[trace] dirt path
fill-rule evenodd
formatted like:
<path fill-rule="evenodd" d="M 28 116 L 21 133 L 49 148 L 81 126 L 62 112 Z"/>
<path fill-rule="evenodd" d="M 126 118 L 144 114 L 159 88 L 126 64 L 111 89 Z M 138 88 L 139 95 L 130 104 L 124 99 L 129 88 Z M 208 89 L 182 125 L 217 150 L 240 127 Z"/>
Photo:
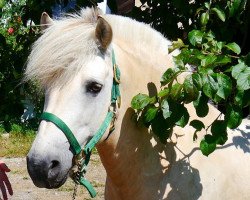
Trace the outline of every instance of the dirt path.
<path fill-rule="evenodd" d="M 37 188 L 33 183 L 28 174 L 26 167 L 26 162 L 25 158 L 0 158 L 0 160 L 4 161 L 12 171 L 8 175 L 13 188 L 14 194 L 9 200 L 68 200 L 72 199 L 73 190 L 74 184 L 71 179 L 68 179 L 66 183 L 62 187 L 58 189 L 52 189 L 52 190 Z M 102 165 L 98 155 L 92 155 L 91 161 L 88 168 L 87 177 L 91 182 L 97 191 L 97 197 L 93 200 L 104 200 L 104 187 L 105 183 L 106 173 Z M 79 186 L 76 200 L 84 200 L 91 199 L 88 193 L 84 187 Z"/>

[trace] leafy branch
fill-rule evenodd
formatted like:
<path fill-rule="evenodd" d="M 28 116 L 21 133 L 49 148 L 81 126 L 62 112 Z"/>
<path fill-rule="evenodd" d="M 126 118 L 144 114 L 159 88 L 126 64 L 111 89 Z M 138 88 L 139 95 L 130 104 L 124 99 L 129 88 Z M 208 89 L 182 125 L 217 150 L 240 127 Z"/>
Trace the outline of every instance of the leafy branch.
<path fill-rule="evenodd" d="M 180 49 L 180 54 L 174 57 L 174 68 L 168 68 L 162 76 L 160 81 L 161 83 L 161 90 L 156 96 L 150 97 L 145 94 L 139 94 L 134 97 L 131 102 L 131 107 L 136 111 L 138 118 L 145 126 L 152 129 L 153 133 L 157 135 L 162 143 L 166 144 L 172 133 L 175 126 L 185 127 L 188 124 L 195 129 L 193 140 L 197 139 L 197 133 L 203 129 L 205 129 L 207 133 L 200 143 L 200 148 L 203 154 L 207 156 L 215 150 L 217 145 L 223 145 L 227 140 L 227 128 L 234 129 L 240 125 L 243 117 L 242 110 L 250 105 L 249 97 L 250 93 L 250 52 L 245 56 L 241 54 L 241 49 L 239 45 L 234 42 L 230 42 L 218 41 L 213 31 L 207 29 L 207 24 L 216 18 L 224 22 L 226 21 L 226 13 L 217 5 L 213 6 L 212 2 L 206 2 L 203 7 L 197 10 L 198 19 L 200 20 L 201 29 L 194 29 L 188 33 L 188 40 L 189 44 L 185 45 L 183 41 L 179 39 L 173 43 L 169 50 L 172 51 L 176 49 Z M 196 119 L 189 122 L 190 115 L 184 104 L 193 103 L 198 118 L 207 116 L 209 112 L 208 103 L 212 103 L 216 106 L 220 105 L 226 108 L 224 119 L 219 119 L 220 115 L 207 127 L 200 120 Z M 177 81 L 178 77 L 183 75 L 186 70 L 190 72 L 181 83 Z M 232 11 L 232 6 L 225 9 L 229 9 L 229 18 Z"/>

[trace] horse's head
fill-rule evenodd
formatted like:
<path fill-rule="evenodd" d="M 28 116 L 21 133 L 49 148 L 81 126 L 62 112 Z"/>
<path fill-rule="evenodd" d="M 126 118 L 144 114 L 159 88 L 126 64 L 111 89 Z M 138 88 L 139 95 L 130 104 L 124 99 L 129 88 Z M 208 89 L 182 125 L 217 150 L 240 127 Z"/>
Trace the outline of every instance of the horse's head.
<path fill-rule="evenodd" d="M 98 17 L 98 11 L 86 10 L 81 17 L 67 18 L 57 21 L 52 21 L 46 13 L 43 13 L 41 20 L 43 26 L 46 30 L 33 47 L 26 70 L 26 77 L 29 79 L 36 79 L 45 88 L 45 99 L 44 112 L 52 113 L 65 122 L 74 134 L 79 144 L 83 146 L 92 138 L 104 119 L 110 105 L 111 91 L 113 76 L 110 45 L 112 38 L 112 31 L 110 26 L 102 17 Z M 27 157 L 27 164 L 29 173 L 35 185 L 39 187 L 54 188 L 59 187 L 65 182 L 70 169 L 72 165 L 73 154 L 69 142 L 62 131 L 51 122 L 43 121 L 40 124 L 37 136 Z M 86 12 L 92 13 L 86 16 Z"/>

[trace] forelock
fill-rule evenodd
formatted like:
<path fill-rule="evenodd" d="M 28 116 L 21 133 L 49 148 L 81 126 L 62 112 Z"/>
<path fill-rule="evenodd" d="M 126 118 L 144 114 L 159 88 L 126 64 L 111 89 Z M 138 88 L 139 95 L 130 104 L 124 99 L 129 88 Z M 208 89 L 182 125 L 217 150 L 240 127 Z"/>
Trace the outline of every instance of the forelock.
<path fill-rule="evenodd" d="M 101 14 L 99 10 L 87 8 L 83 10 L 78 14 L 70 15 L 55 21 L 50 27 L 46 29 L 38 40 L 34 44 L 30 56 L 29 55 L 27 66 L 25 72 L 25 80 L 36 80 L 42 87 L 51 87 L 55 85 L 62 85 L 73 78 L 82 68 L 87 62 L 100 53 L 95 37 L 94 33 L 98 15 Z"/>

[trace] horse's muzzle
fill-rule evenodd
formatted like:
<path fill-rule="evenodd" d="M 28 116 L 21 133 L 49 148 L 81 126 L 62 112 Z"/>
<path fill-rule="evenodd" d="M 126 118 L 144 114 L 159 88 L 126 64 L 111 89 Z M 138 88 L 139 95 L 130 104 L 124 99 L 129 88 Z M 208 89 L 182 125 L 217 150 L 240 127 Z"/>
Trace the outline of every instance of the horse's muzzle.
<path fill-rule="evenodd" d="M 33 182 L 37 187 L 50 189 L 53 188 L 57 188 L 64 184 L 67 178 L 67 174 L 62 176 L 61 171 L 61 163 L 60 161 L 55 159 L 51 160 L 46 158 L 47 159 L 42 159 L 37 156 L 32 155 L 28 155 L 27 158 L 27 166 L 28 172 Z"/>

